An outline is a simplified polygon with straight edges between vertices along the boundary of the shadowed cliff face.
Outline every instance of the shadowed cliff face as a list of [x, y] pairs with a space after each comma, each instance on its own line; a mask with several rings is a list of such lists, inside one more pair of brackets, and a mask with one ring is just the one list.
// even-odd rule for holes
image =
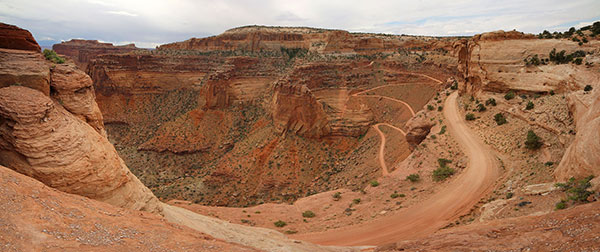
[[96, 40], [82, 40], [74, 39], [72, 40], [53, 45], [52, 49], [60, 54], [68, 56], [73, 60], [80, 69], [85, 70], [90, 60], [91, 60], [102, 54], [119, 54], [139, 50], [145, 50], [136, 47], [132, 44], [120, 46], [114, 46], [110, 43], [101, 43]]

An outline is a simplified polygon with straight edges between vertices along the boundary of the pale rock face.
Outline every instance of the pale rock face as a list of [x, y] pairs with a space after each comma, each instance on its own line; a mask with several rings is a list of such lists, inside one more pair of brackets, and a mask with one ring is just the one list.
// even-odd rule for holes
[[596, 91], [590, 95], [594, 95], [593, 101], [589, 107], [583, 106], [579, 106], [576, 115], [577, 134], [574, 141], [568, 148], [554, 174], [556, 179], [560, 181], [565, 181], [571, 177], [580, 178], [586, 177], [590, 175], [600, 176], [600, 92]]
[[0, 164], [11, 168], [19, 172], [34, 178], [49, 186], [65, 192], [81, 195], [117, 206], [137, 210], [161, 213], [162, 209], [157, 198], [131, 173], [108, 140], [89, 125], [78, 119], [59, 104], [40, 92], [26, 87], [12, 86], [0, 89]]
[[417, 115], [413, 117], [407, 122], [406, 126], [407, 130], [406, 139], [411, 149], [412, 150], [422, 142], [426, 138], [434, 124], [431, 120], [430, 121], [423, 111], [420, 111]]

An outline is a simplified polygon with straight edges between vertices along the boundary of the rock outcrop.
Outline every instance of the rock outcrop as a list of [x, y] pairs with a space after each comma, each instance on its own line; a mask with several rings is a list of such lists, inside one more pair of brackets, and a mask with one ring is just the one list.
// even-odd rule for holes
[[318, 138], [323, 136], [329, 134], [331, 130], [328, 124], [327, 117], [322, 104], [318, 102], [307, 86], [301, 85], [277, 84], [274, 89], [275, 93], [273, 99], [273, 122], [277, 131], [281, 133], [288, 132], [311, 138]]
[[72, 39], [72, 40], [53, 45], [53, 50], [60, 54], [66, 55], [73, 59], [79, 68], [83, 70], [87, 69], [87, 66], [90, 61], [100, 55], [107, 54], [120, 54], [143, 49], [138, 48], [133, 44], [119, 46], [115, 46], [110, 43], [102, 43], [95, 40], [88, 40]]
[[[567, 181], [570, 177], [581, 178], [591, 175], [600, 176], [600, 92], [593, 91], [593, 96], [589, 104], [582, 106], [578, 106], [578, 110], [574, 114], [578, 115], [576, 122], [577, 131], [575, 139], [567, 149], [559, 165], [554, 172], [555, 178], [559, 181]], [[572, 95], [572, 99], [577, 99], [576, 95]]]
[[0, 23], [0, 48], [14, 49], [21, 50], [25, 50], [38, 52], [42, 51], [40, 47], [29, 31], [20, 28], [16, 26], [3, 23]]
[[17, 86], [12, 86], [0, 89], [0, 164], [37, 179], [47, 185], [65, 192], [81, 195], [117, 206], [137, 210], [143, 210], [151, 212], [161, 212], [161, 207], [157, 198], [131, 173], [108, 140], [89, 125], [64, 109], [61, 105], [39, 91], [25, 87]]
[[4, 49], [0, 49], [0, 88], [15, 85], [20, 85], [32, 88], [38, 90], [46, 95], [50, 95], [50, 65], [40, 53], [31, 51]]
[[0, 210], [2, 214], [0, 218], [0, 245], [3, 251], [116, 251], [257, 251], [249, 247], [225, 242], [187, 227], [173, 224], [156, 215], [119, 208], [80, 196], [62, 192], [49, 187], [32, 178], [23, 175], [0, 165]]
[[459, 60], [458, 68], [461, 73], [465, 83], [465, 87], [461, 87], [462, 92], [474, 93], [481, 91], [505, 92], [512, 90], [526, 92], [549, 92], [553, 90], [557, 92], [570, 91], [579, 89], [583, 83], [587, 83], [598, 79], [598, 75], [585, 70], [585, 66], [578, 66], [574, 64], [557, 64], [526, 65], [524, 60], [538, 55], [539, 59], [546, 59], [554, 47], [558, 51], [564, 50], [568, 53], [572, 53], [578, 50], [592, 51], [600, 46], [600, 41], [592, 41], [581, 46], [576, 42], [564, 39], [536, 39], [529, 35], [513, 31], [509, 32], [498, 31], [496, 32], [486, 33], [475, 36], [471, 39], [459, 41], [454, 44], [455, 50]]
[[411, 150], [413, 150], [426, 138], [434, 124], [425, 114], [422, 110], [409, 120], [406, 124], [407, 132], [406, 136], [406, 140], [408, 143]]
[[64, 65], [57, 65], [51, 69], [51, 97], [55, 98], [66, 109], [71, 113], [94, 128], [102, 136], [106, 137], [106, 133], [104, 127], [103, 118], [99, 108], [95, 100], [95, 92], [93, 87], [91, 78], [83, 72], [70, 65], [62, 64]]

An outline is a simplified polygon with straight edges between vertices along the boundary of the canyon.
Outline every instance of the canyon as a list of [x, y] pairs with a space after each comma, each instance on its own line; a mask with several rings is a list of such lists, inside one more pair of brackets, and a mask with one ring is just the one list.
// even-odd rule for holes
[[[0, 208], [10, 214], [0, 217], [0, 245], [11, 251], [35, 251], [43, 247], [50, 251], [92, 250], [103, 251], [139, 250], [292, 251], [435, 251], [528, 249], [535, 250], [594, 250], [600, 246], [597, 236], [600, 163], [599, 111], [600, 107], [600, 43], [589, 28], [580, 32], [590, 40], [583, 44], [567, 38], [544, 38], [515, 31], [496, 31], [468, 37], [436, 37], [374, 34], [299, 27], [248, 26], [231, 29], [220, 35], [171, 43], [148, 49], [75, 39], [52, 46], [65, 63], [57, 63], [45, 58], [30, 32], [2, 23], [0, 39], [0, 178], [6, 186], [0, 188]], [[555, 55], [562, 50], [572, 57], [566, 62]]]

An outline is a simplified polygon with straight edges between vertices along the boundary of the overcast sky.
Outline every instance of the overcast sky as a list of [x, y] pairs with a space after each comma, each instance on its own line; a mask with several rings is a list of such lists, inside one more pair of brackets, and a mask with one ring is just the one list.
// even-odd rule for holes
[[219, 34], [230, 28], [246, 25], [301, 26], [340, 29], [358, 32], [446, 36], [467, 35], [502, 29], [538, 33], [544, 30], [563, 31], [572, 26], [578, 27], [600, 19], [600, 0], [512, 0], [508, 1], [496, 0], [471, 1], [467, 0], [405, 0], [387, 1], [369, 0], [365, 1], [341, 0], [298, 0], [288, 1], [278, 0], [255, 1], [233, 0], [95, 0], [0, 0], [0, 21], [30, 30], [40, 44], [44, 45], [73, 38], [95, 39], [118, 44], [134, 43], [140, 47], [154, 47], [160, 44], [183, 40], [193, 37], [203, 37]]

